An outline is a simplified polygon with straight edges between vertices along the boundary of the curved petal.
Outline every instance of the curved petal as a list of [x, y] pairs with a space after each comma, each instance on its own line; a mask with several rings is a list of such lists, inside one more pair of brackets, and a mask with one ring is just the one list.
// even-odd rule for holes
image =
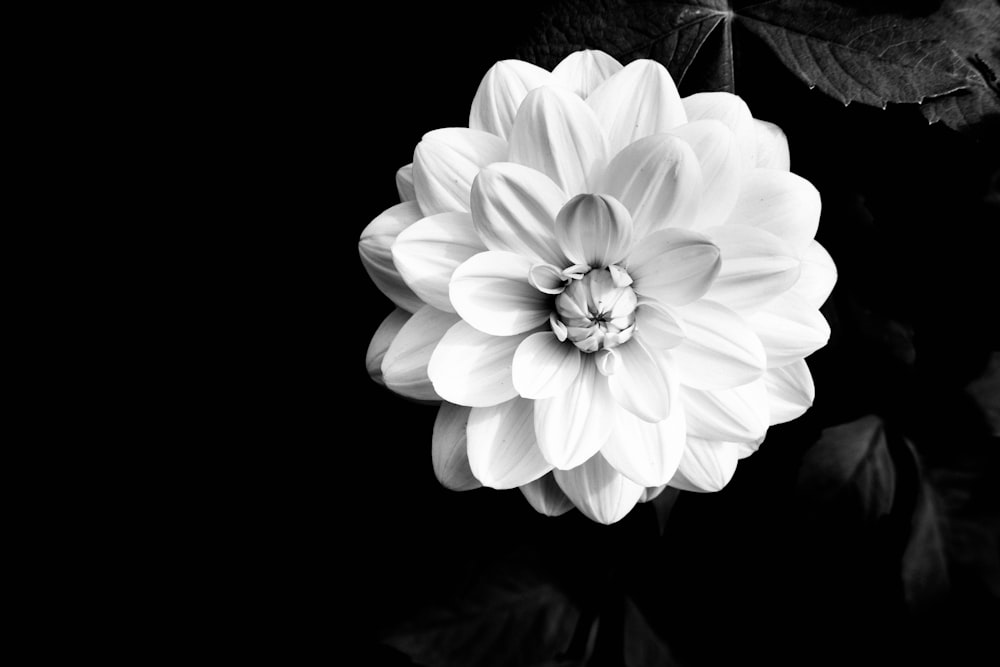
[[532, 401], [521, 398], [514, 399], [491, 407], [472, 408], [468, 423], [468, 456], [470, 468], [477, 479], [485, 486], [497, 489], [510, 489], [533, 481], [552, 470], [552, 466], [545, 461], [536, 445]]
[[414, 151], [413, 176], [416, 199], [425, 216], [452, 211], [468, 211], [471, 186], [480, 169], [492, 163], [505, 160], [507, 156], [507, 143], [501, 138], [489, 133], [466, 128], [445, 128], [426, 133]]
[[647, 347], [657, 350], [667, 350], [677, 346], [684, 340], [685, 334], [682, 322], [676, 310], [657, 301], [649, 299], [640, 299], [636, 314], [636, 337], [642, 341]]
[[716, 301], [743, 314], [749, 314], [791, 288], [800, 277], [800, 263], [796, 251], [788, 244], [769, 232], [758, 228], [741, 225], [724, 225], [706, 229], [705, 234], [719, 247], [721, 254], [721, 270], [704, 298]]
[[399, 234], [392, 248], [394, 264], [406, 283], [423, 301], [443, 311], [456, 312], [449, 299], [449, 284], [455, 269], [472, 256], [487, 250], [472, 226], [471, 216], [467, 213], [451, 212], [438, 214], [421, 219]]
[[529, 282], [531, 260], [509, 252], [487, 251], [471, 257], [455, 270], [451, 280], [449, 292], [451, 303], [464, 320], [481, 331], [498, 336], [506, 336], [528, 331], [547, 321], [552, 310], [551, 296], [538, 291]]
[[678, 489], [697, 492], [717, 492], [726, 486], [734, 475], [739, 459], [739, 445], [733, 442], [717, 441], [690, 437], [682, 459], [675, 475], [668, 485]]
[[638, 295], [652, 298], [666, 305], [681, 306], [697, 300], [707, 292], [721, 267], [720, 250], [705, 236], [693, 231], [677, 229], [666, 229], [648, 237], [634, 250], [628, 261], [628, 270], [634, 281], [633, 288]]
[[359, 254], [364, 268], [375, 285], [398, 307], [414, 313], [425, 304], [406, 284], [393, 262], [391, 248], [401, 232], [423, 217], [419, 208], [415, 202], [406, 202], [389, 208], [365, 227], [359, 241]]
[[837, 278], [837, 268], [828, 252], [817, 241], [812, 241], [806, 248], [801, 257], [801, 273], [799, 279], [790, 291], [811, 307], [818, 308], [824, 304], [829, 297], [835, 285]]
[[694, 150], [701, 172], [701, 196], [696, 227], [706, 227], [721, 224], [728, 218], [738, 198], [743, 177], [744, 168], [736, 136], [723, 122], [715, 120], [698, 120], [671, 130], [670, 134], [682, 139]]
[[417, 200], [413, 180], [413, 164], [411, 163], [400, 168], [397, 172], [395, 178], [397, 189], [401, 202], [408, 202]]
[[614, 412], [617, 408], [608, 388], [606, 378], [598, 372], [594, 363], [585, 359], [575, 380], [565, 392], [554, 397], [537, 400], [535, 404], [535, 428], [539, 446], [544, 457], [557, 468], [566, 469], [576, 467], [598, 452], [610, 435], [614, 422]]
[[746, 384], [762, 377], [768, 362], [764, 345], [744, 318], [732, 310], [715, 302], [703, 299], [678, 310], [683, 321], [686, 334], [685, 340], [671, 351], [683, 385], [697, 389], [724, 389]]
[[385, 385], [396, 393], [418, 400], [437, 400], [441, 398], [435, 391], [428, 376], [428, 364], [433, 352], [446, 333], [459, 320], [456, 315], [438, 310], [430, 306], [425, 306], [419, 310], [403, 325], [386, 352], [382, 364], [382, 372]]
[[553, 332], [538, 332], [527, 337], [517, 349], [513, 360], [512, 373], [514, 387], [522, 397], [529, 399], [548, 398], [565, 392], [580, 373], [581, 353], [574, 345], [560, 342]]
[[552, 73], [527, 62], [512, 59], [498, 62], [490, 68], [480, 83], [472, 103], [469, 122], [470, 128], [487, 132], [505, 139], [509, 136], [517, 111], [528, 92], [543, 85], [551, 85], [556, 82]]
[[466, 431], [471, 408], [443, 402], [439, 408], [433, 429], [432, 444], [432, 462], [434, 473], [441, 484], [450, 490], [457, 491], [471, 490], [482, 486], [472, 473], [467, 452], [467, 436]]
[[366, 354], [366, 367], [371, 378], [379, 384], [385, 384], [382, 374], [382, 362], [389, 347], [403, 326], [410, 317], [410, 313], [397, 307], [384, 319], [375, 332], [369, 344]]
[[555, 470], [554, 476], [559, 486], [578, 509], [590, 519], [603, 524], [612, 524], [625, 517], [637, 503], [645, 490], [643, 486], [636, 484], [615, 470], [598, 452], [582, 464], [570, 470]]
[[739, 197], [726, 224], [747, 225], [764, 229], [788, 242], [798, 253], [804, 252], [813, 240], [818, 227], [821, 209], [820, 195], [814, 186], [808, 181], [793, 173], [769, 169], [754, 169], [746, 173]]
[[507, 401], [517, 396], [512, 380], [511, 371], [515, 350], [527, 335], [496, 337], [478, 331], [465, 322], [458, 322], [447, 331], [432, 353], [427, 369], [427, 373], [437, 393], [444, 399], [457, 404], [473, 407], [487, 407]]
[[790, 152], [787, 137], [780, 127], [771, 122], [754, 119], [754, 124], [756, 143], [756, 167], [775, 169], [786, 171], [790, 170]]
[[767, 389], [770, 413], [770, 425], [788, 422], [798, 418], [810, 408], [815, 398], [815, 388], [811, 374], [806, 361], [802, 359], [780, 368], [769, 369], [763, 376]]
[[672, 402], [677, 389], [676, 379], [672, 382], [668, 381], [669, 370], [665, 363], [661, 364], [640, 341], [634, 339], [613, 349], [617, 356], [612, 374], [608, 378], [608, 384], [612, 395], [620, 406], [646, 422], [658, 422], [670, 415]]
[[617, 410], [614, 430], [601, 452], [609, 464], [632, 481], [646, 487], [655, 487], [666, 484], [673, 476], [684, 452], [686, 439], [686, 424], [683, 408], [672, 411], [669, 417], [657, 423], [646, 422], [625, 410]]
[[568, 197], [553, 181], [544, 174], [529, 167], [513, 163], [496, 163], [480, 171], [472, 186], [471, 203], [473, 223], [482, 240], [490, 250], [510, 251], [561, 267], [567, 264], [555, 237], [554, 229], [556, 216]]
[[639, 503], [643, 503], [651, 501], [655, 499], [667, 488], [667, 483], [656, 487], [647, 487], [639, 500]]
[[559, 516], [573, 509], [573, 504], [558, 486], [553, 474], [547, 474], [539, 479], [519, 487], [521, 491], [531, 506], [538, 512], [544, 515], [552, 517]]
[[738, 458], [741, 460], [754, 454], [766, 438], [766, 435], [757, 440], [753, 441], [745, 441], [736, 443], [738, 450]]
[[602, 268], [623, 260], [632, 246], [632, 219], [627, 209], [616, 198], [606, 195], [581, 194], [575, 197], [564, 205], [556, 217], [555, 234], [560, 247], [567, 258], [575, 264], [585, 264], [593, 268]]
[[746, 169], [753, 168], [757, 160], [757, 137], [752, 115], [748, 106], [739, 96], [726, 92], [705, 92], [692, 95], [682, 100], [689, 121], [709, 119], [721, 121], [731, 129], [735, 136], [742, 156], [742, 163]]
[[608, 139], [609, 155], [614, 155], [635, 141], [654, 134], [664, 132], [687, 122], [685, 110], [675, 84], [668, 71], [660, 63], [650, 60], [640, 59], [630, 63], [603, 83], [588, 97], [587, 102], [594, 110]]
[[789, 292], [778, 297], [748, 318], [747, 322], [762, 342], [767, 354], [767, 367], [778, 368], [804, 358], [827, 344], [831, 331], [828, 323], [818, 309], [812, 307], [796, 294]]
[[596, 116], [583, 100], [568, 90], [550, 86], [543, 86], [529, 93], [518, 111], [510, 137], [510, 160], [545, 173], [569, 196], [593, 191], [608, 160], [605, 140]]
[[689, 435], [712, 440], [741, 441], [754, 441], [763, 437], [767, 430], [770, 418], [766, 382], [762, 379], [736, 388], [713, 391], [701, 391], [682, 386], [681, 392]]
[[638, 242], [656, 231], [670, 227], [688, 227], [693, 225], [697, 217], [702, 188], [702, 178], [695, 151], [682, 139], [668, 134], [659, 134], [638, 140], [617, 154], [609, 165], [600, 189], [618, 199], [631, 211], [635, 230], [634, 237]]
[[572, 53], [565, 58], [553, 69], [552, 73], [560, 82], [582, 98], [586, 99], [598, 86], [611, 76], [622, 70], [623, 66], [614, 58], [601, 50], [581, 50]]

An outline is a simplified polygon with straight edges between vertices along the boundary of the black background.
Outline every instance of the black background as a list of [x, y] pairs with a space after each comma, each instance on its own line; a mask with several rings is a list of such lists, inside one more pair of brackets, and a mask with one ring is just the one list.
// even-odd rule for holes
[[[360, 6], [341, 27], [350, 37], [331, 44], [332, 65], [315, 84], [330, 92], [337, 115], [329, 120], [329, 208], [336, 237], [330, 249], [330, 298], [313, 305], [331, 319], [321, 358], [331, 375], [309, 374], [320, 389], [319, 433], [287, 471], [292, 511], [276, 520], [313, 577], [291, 571], [288, 581], [304, 636], [347, 630], [363, 651], [351, 664], [411, 664], [376, 641], [406, 621], [419, 620], [425, 608], [457, 598], [482, 572], [529, 564], [571, 592], [583, 609], [614, 619], [622, 592], [635, 599], [681, 665], [762, 664], [986, 664], [998, 606], [976, 564], [1000, 558], [980, 541], [957, 546], [960, 558], [951, 560], [951, 588], [941, 601], [915, 611], [904, 605], [899, 574], [899, 544], [907, 539], [906, 494], [934, 469], [971, 499], [964, 506], [974, 529], [995, 530], [996, 442], [963, 387], [983, 372], [996, 339], [995, 306], [998, 207], [986, 199], [996, 195], [997, 154], [939, 125], [930, 127], [914, 107], [845, 107], [796, 81], [776, 60], [764, 72], [738, 72], [739, 89], [756, 117], [778, 122], [790, 139], [793, 170], [811, 180], [823, 195], [824, 211], [817, 239], [831, 252], [841, 274], [832, 299], [823, 310], [834, 331], [829, 345], [808, 360], [817, 384], [817, 404], [801, 420], [772, 429], [760, 453], [741, 463], [732, 484], [719, 494], [680, 496], [662, 538], [652, 506], [641, 506], [614, 527], [593, 525], [575, 512], [555, 520], [537, 515], [516, 491], [451, 493], [438, 485], [430, 466], [430, 434], [436, 410], [400, 399], [369, 380], [363, 363], [368, 339], [393, 305], [369, 282], [356, 255], [357, 238], [367, 222], [397, 201], [394, 177], [426, 130], [467, 124], [469, 106], [482, 75], [495, 61], [513, 56], [546, 4], [521, 1], [494, 7]], [[900, 477], [894, 514], [872, 523], [835, 507], [823, 513], [802, 511], [794, 488], [804, 453], [824, 428], [872, 414], [883, 418]], [[622, 640], [608, 620], [598, 638], [598, 664], [614, 664]], [[904, 436], [917, 448], [924, 474], [905, 464]]]

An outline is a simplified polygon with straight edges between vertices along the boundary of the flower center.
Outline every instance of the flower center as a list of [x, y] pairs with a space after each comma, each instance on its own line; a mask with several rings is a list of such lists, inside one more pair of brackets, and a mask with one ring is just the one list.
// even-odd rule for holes
[[637, 298], [630, 285], [631, 280], [622, 268], [613, 267], [591, 270], [578, 280], [571, 280], [568, 286], [555, 299], [556, 312], [550, 320], [553, 331], [562, 339], [568, 339], [581, 350], [588, 353], [616, 347], [629, 340], [634, 333]]

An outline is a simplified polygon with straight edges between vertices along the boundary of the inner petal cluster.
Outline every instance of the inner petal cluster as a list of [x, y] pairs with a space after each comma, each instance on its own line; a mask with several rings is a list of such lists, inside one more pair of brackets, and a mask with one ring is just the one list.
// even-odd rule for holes
[[550, 325], [560, 340], [568, 340], [583, 352], [590, 353], [619, 346], [632, 338], [635, 330], [635, 310], [637, 306], [637, 296], [628, 283], [632, 282], [619, 266], [590, 270], [578, 280], [571, 280], [569, 285], [556, 297], [555, 304], [556, 313], [550, 320]]

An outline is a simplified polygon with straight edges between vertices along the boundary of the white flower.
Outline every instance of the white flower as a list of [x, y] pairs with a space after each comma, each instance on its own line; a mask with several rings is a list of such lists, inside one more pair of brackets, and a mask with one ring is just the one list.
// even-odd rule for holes
[[572, 54], [551, 72], [520, 61], [499, 62], [486, 74], [473, 101], [469, 128], [440, 129], [426, 134], [397, 178], [402, 203], [387, 210], [363, 231], [360, 257], [375, 283], [398, 307], [377, 330], [367, 357], [371, 376], [398, 393], [419, 400], [442, 401], [432, 440], [433, 466], [443, 485], [454, 489], [519, 487], [536, 510], [555, 516], [575, 506], [593, 520], [611, 524], [667, 484], [691, 491], [717, 491], [729, 482], [740, 459], [756, 451], [769, 426], [797, 418], [811, 405], [815, 389], [804, 358], [827, 343], [829, 327], [819, 312], [837, 277], [832, 259], [814, 239], [820, 214], [820, 195], [810, 183], [789, 171], [788, 143], [779, 127], [753, 118], [742, 98], [726, 93], [700, 93], [681, 100], [669, 73], [654, 61], [638, 60], [625, 67], [603, 52], [585, 51]]

